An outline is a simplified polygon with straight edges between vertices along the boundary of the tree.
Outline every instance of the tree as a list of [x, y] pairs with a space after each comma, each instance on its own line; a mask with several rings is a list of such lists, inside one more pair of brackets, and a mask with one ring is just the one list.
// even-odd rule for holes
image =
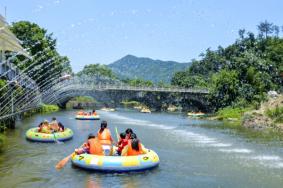
[[267, 35], [273, 33], [274, 27], [273, 28], [273, 23], [271, 23], [266, 20], [263, 22], [262, 22], [257, 26], [259, 31], [259, 35], [261, 36], [265, 35], [265, 39], [266, 38], [269, 36]]
[[[261, 33], [257, 38], [252, 32], [247, 32], [243, 29], [239, 31], [240, 38], [226, 48], [221, 47], [214, 51], [209, 49], [204, 53], [201, 54], [201, 60], [194, 60], [188, 70], [182, 71], [175, 73], [172, 79], [172, 84], [184, 87], [189, 87], [202, 86], [207, 87], [210, 91], [210, 99], [211, 103], [216, 109], [228, 106], [235, 106], [243, 104], [250, 104], [254, 102], [258, 102], [263, 99], [265, 94], [270, 90], [282, 90], [283, 82], [283, 40], [278, 34], [279, 27], [266, 21], [261, 23], [258, 27]], [[275, 36], [268, 36], [274, 32]]]
[[240, 29], [238, 32], [241, 40], [242, 39], [243, 40], [244, 39], [244, 35], [246, 31], [245, 29]]
[[280, 36], [279, 35], [280, 30], [279, 26], [275, 25], [274, 24], [273, 29], [276, 37]]
[[[29, 76], [35, 80], [38, 84], [43, 82], [52, 78], [59, 78], [63, 72], [71, 73], [72, 71], [71, 67], [66, 56], [60, 56], [56, 49], [56, 39], [53, 38], [53, 34], [51, 33], [48, 34], [46, 29], [42, 28], [36, 24], [26, 21], [21, 21], [13, 23], [10, 29], [22, 43], [22, 46], [26, 49], [28, 49], [29, 54], [34, 57], [23, 64], [19, 64], [27, 58], [21, 55], [14, 59], [13, 63], [18, 64], [20, 69], [25, 69], [28, 67]], [[42, 84], [41, 87], [43, 87], [47, 84]]]
[[238, 74], [235, 70], [231, 71], [226, 70], [224, 69], [217, 73], [212, 76], [212, 82], [211, 84], [209, 97], [212, 104], [216, 109], [228, 106], [232, 104], [232, 102], [236, 100], [239, 94], [238, 88], [240, 83], [239, 81]]
[[191, 73], [187, 70], [188, 71], [183, 71], [175, 73], [171, 81], [171, 84], [174, 85], [189, 88], [194, 88], [192, 87], [201, 88], [206, 88], [208, 85], [207, 81], [200, 75], [196, 75]]
[[116, 77], [112, 71], [111, 69], [104, 65], [96, 64], [91, 64], [89, 65], [85, 65], [82, 71], [78, 72], [77, 75], [80, 76], [84, 75], [89, 76], [101, 76], [113, 79], [117, 78]]
[[123, 80], [123, 81], [131, 86], [138, 86], [136, 87], [143, 86], [150, 87], [154, 86], [153, 82], [151, 81], [139, 79], [138, 78], [136, 79], [129, 79]]

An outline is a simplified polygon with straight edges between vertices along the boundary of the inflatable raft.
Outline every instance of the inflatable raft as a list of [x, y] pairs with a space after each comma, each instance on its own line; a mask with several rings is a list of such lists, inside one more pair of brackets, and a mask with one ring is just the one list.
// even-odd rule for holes
[[187, 114], [188, 116], [196, 118], [205, 117], [208, 115], [204, 113], [192, 113], [188, 112]]
[[65, 141], [71, 139], [73, 136], [73, 131], [71, 129], [67, 128], [65, 128], [64, 132], [58, 132], [50, 134], [44, 133], [42, 133], [38, 132], [38, 128], [30, 128], [26, 133], [26, 137], [28, 140], [42, 142], [48, 142]]
[[100, 118], [100, 116], [98, 115], [76, 115], [76, 119], [79, 120], [99, 120]]
[[140, 113], [141, 112], [142, 113], [151, 113], [150, 109], [145, 108], [141, 109]]
[[117, 111], [113, 108], [101, 108], [102, 111], [112, 112]]
[[148, 150], [148, 153], [146, 154], [135, 156], [101, 156], [88, 154], [74, 155], [72, 157], [72, 161], [73, 165], [89, 170], [101, 171], [106, 172], [122, 172], [137, 171], [141, 171], [151, 169], [158, 166], [159, 164], [159, 158], [157, 154], [152, 150]]

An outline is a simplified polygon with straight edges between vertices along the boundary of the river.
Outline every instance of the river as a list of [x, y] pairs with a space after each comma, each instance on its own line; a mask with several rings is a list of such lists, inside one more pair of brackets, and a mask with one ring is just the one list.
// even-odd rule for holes
[[[42, 115], [38, 114], [17, 123], [17, 128], [7, 132], [7, 144], [6, 151], [0, 154], [0, 187], [64, 187], [68, 188], [75, 187], [123, 187], [127, 188], [142, 187], [246, 187], [283, 187], [283, 146], [279, 141], [260, 141], [247, 138], [236, 132], [209, 127], [217, 126], [220, 122], [190, 119], [181, 114], [156, 113], [144, 114], [121, 108], [118, 112], [106, 112], [98, 111], [103, 120], [107, 120], [114, 139], [115, 137], [115, 125], [120, 132], [129, 127], [135, 131], [145, 146], [156, 151], [160, 158], [160, 166], [150, 171], [135, 173], [109, 174], [86, 171], [73, 166], [69, 163], [62, 170], [58, 171], [54, 168], [55, 164], [63, 158], [72, 153], [75, 148], [82, 144], [90, 132], [97, 132], [100, 121], [80, 121], [74, 119], [75, 111], [63, 111]], [[61, 144], [55, 143], [39, 143], [27, 141], [25, 137], [25, 131], [36, 125], [45, 118], [50, 120], [53, 116], [75, 132], [73, 139]]]

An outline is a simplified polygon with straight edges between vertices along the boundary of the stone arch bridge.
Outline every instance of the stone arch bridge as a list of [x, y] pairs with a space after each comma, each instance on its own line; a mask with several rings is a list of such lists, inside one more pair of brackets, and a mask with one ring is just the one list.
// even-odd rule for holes
[[171, 87], [167, 88], [163, 87], [154, 87], [134, 86], [130, 86], [124, 83], [117, 80], [113, 80], [97, 76], [95, 77], [75, 77], [71, 79], [60, 82], [54, 85], [49, 89], [42, 93], [42, 98], [44, 103], [57, 104], [62, 107], [65, 107], [67, 102], [74, 97], [79, 96], [90, 96], [103, 103], [109, 104], [117, 106], [124, 100], [133, 100], [140, 101], [144, 103], [148, 106], [157, 110], [161, 110], [162, 106], [165, 106], [170, 104], [177, 105], [181, 105], [184, 109], [188, 108], [193, 107], [200, 110], [207, 111], [209, 110], [209, 105], [206, 97], [208, 93], [207, 89], [185, 88]]

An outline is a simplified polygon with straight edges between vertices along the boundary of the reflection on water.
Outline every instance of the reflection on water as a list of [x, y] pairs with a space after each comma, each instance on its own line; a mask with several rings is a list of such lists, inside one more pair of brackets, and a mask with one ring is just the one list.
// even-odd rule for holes
[[[160, 158], [161, 162], [159, 167], [153, 170], [137, 173], [122, 173], [111, 174], [88, 171], [72, 166], [70, 162], [61, 171], [56, 171], [54, 167], [56, 163], [71, 153], [84, 142], [90, 132], [96, 133], [100, 126], [100, 121], [80, 121], [74, 119], [74, 111], [64, 111], [51, 114], [35, 116], [18, 123], [16, 130], [8, 132], [7, 148], [5, 153], [0, 154], [0, 177], [1, 187], [64, 187], [68, 188], [75, 187], [123, 187], [127, 188], [138, 187], [282, 187], [283, 179], [283, 149], [277, 141], [270, 142], [262, 141], [262, 142], [241, 136], [242, 134], [236, 131], [227, 131], [219, 128], [222, 123], [209, 121], [189, 119], [179, 114], [154, 113], [150, 114], [143, 114], [131, 111], [103, 112], [98, 111], [103, 119], [107, 120], [112, 134], [116, 133], [113, 127], [117, 127], [120, 132], [130, 127], [135, 131], [145, 146], [156, 151]], [[74, 138], [62, 144], [29, 142], [25, 138], [25, 131], [37, 124], [44, 119], [49, 119], [54, 116], [66, 126], [74, 130]]]
[[93, 178], [93, 177], [89, 175], [87, 176], [86, 177], [86, 188], [101, 188], [100, 184], [100, 180], [97, 178]]

